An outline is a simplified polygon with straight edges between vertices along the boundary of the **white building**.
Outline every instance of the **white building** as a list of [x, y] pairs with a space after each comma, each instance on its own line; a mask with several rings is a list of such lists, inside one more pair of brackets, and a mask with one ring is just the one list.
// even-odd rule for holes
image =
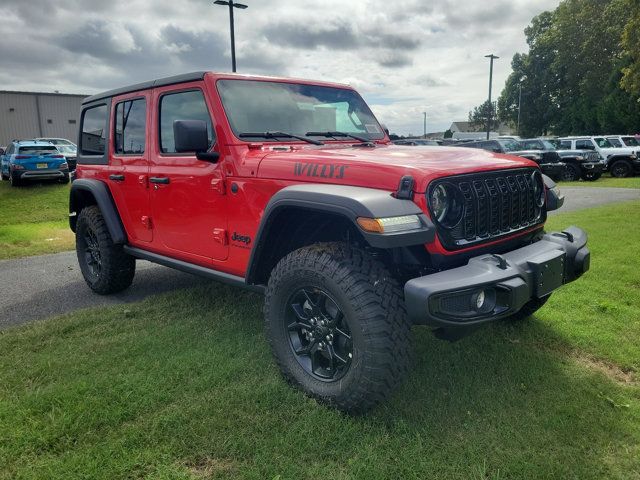
[[85, 95], [34, 92], [0, 91], [0, 146], [5, 146], [14, 139], [29, 139], [37, 137], [45, 137], [66, 138], [77, 144], [78, 130], [78, 122], [81, 104]]

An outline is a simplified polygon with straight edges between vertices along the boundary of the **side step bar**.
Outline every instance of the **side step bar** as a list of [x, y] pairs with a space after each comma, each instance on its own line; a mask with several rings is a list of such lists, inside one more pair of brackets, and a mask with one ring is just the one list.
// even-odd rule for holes
[[248, 285], [243, 277], [236, 276], [198, 265], [175, 259], [126, 245], [122, 247], [126, 253], [137, 258], [145, 260], [192, 274], [207, 278], [227, 284], [259, 293], [264, 293], [265, 288], [261, 285]]

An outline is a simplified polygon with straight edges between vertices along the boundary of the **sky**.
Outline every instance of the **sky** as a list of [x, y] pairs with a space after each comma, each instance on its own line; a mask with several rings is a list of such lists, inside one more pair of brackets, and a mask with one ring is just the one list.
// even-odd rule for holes
[[[513, 53], [528, 51], [523, 31], [535, 15], [555, 8], [560, 0], [500, 0], [489, 2], [473, 0], [445, 0], [440, 2], [373, 0], [243, 0], [250, 8], [235, 11], [236, 50], [238, 73], [264, 74], [348, 83], [361, 93], [380, 121], [396, 134], [423, 134], [423, 112], [427, 111], [427, 131], [443, 131], [454, 121], [466, 121], [470, 110], [487, 99], [489, 62], [484, 56], [492, 52], [500, 57], [494, 64], [493, 96], [497, 98], [508, 77]], [[0, 90], [34, 91], [90, 94], [147, 80], [196, 70], [231, 71], [228, 8], [216, 5], [210, 0], [0, 0]]]

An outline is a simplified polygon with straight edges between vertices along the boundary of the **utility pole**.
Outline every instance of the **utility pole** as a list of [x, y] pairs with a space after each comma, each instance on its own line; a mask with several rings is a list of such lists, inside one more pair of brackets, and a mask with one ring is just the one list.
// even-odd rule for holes
[[517, 134], [519, 137], [520, 133], [519, 127], [520, 123], [521, 103], [522, 91], [522, 82], [520, 82], [519, 85], [519, 97], [518, 108], [517, 127]]
[[427, 113], [425, 112], [423, 112], [424, 118], [424, 127], [423, 129], [424, 133], [423, 138], [425, 138], [426, 140], [427, 134], [426, 125], [427, 117]]
[[235, 45], [234, 22], [234, 8], [245, 9], [248, 7], [247, 5], [235, 2], [232, 0], [216, 0], [213, 4], [220, 5], [224, 5], [229, 7], [230, 27], [231, 46], [232, 66], [232, 72], [236, 73], [236, 64]]
[[488, 107], [487, 124], [487, 128], [486, 139], [488, 140], [490, 136], [491, 124], [493, 113], [493, 107], [491, 101], [492, 85], [492, 81], [493, 65], [494, 59], [498, 59], [499, 57], [493, 54], [485, 55], [485, 58], [490, 58], [490, 69], [489, 84]]

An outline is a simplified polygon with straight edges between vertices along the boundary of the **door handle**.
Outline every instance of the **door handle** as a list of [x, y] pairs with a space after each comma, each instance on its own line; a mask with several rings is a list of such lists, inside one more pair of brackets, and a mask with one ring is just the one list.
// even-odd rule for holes
[[125, 180], [125, 176], [122, 174], [112, 174], [108, 176], [110, 180], [115, 181], [121, 182]]
[[169, 177], [150, 177], [149, 180], [151, 183], [162, 184], [168, 184], [171, 182], [170, 181]]

